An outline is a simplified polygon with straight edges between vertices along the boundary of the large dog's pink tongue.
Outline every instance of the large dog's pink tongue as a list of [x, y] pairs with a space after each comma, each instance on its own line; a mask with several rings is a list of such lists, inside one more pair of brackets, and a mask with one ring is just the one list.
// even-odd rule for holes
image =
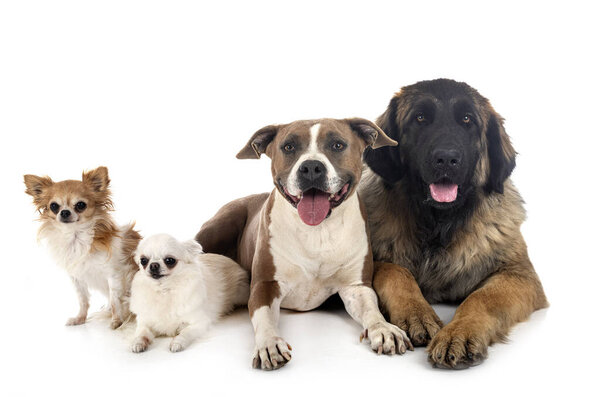
[[313, 226], [319, 225], [327, 216], [330, 210], [329, 195], [326, 193], [317, 189], [310, 189], [309, 191], [305, 192], [297, 206], [298, 213], [302, 221], [308, 225]]
[[429, 186], [431, 195], [434, 200], [438, 202], [442, 202], [447, 203], [455, 201], [457, 197], [457, 193], [458, 185], [454, 184], [430, 184]]

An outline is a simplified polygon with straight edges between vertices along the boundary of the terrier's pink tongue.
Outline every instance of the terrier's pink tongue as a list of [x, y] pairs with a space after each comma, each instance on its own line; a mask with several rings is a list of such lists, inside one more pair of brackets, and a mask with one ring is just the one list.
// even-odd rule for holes
[[434, 200], [438, 202], [443, 202], [447, 203], [455, 201], [457, 197], [457, 193], [458, 185], [454, 184], [430, 184], [429, 186], [431, 195]]
[[316, 189], [311, 189], [303, 194], [303, 196], [297, 206], [298, 213], [302, 221], [308, 225], [315, 226], [321, 223], [327, 216], [330, 210], [329, 194]]

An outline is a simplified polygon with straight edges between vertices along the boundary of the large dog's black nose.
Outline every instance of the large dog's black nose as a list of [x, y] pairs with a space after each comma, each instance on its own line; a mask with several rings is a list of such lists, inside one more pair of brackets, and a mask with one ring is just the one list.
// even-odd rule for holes
[[325, 175], [326, 170], [325, 166], [322, 162], [315, 160], [307, 160], [302, 163], [298, 169], [298, 173], [300, 177], [309, 181], [315, 181], [321, 177]]
[[62, 219], [66, 219], [70, 217], [71, 216], [71, 212], [68, 210], [62, 210], [60, 213], [60, 215]]
[[436, 168], [443, 168], [445, 169], [458, 167], [461, 163], [462, 155], [460, 151], [455, 149], [437, 149], [433, 151], [432, 156], [433, 163]]

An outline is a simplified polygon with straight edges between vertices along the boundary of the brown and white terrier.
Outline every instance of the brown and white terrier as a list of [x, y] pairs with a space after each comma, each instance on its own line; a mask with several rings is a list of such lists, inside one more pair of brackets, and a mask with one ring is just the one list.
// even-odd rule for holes
[[362, 172], [362, 153], [368, 145], [374, 148], [398, 144], [373, 123], [364, 118], [298, 121], [284, 125], [271, 125], [258, 130], [236, 157], [243, 159], [259, 158], [265, 152], [272, 161], [272, 175], [275, 188], [270, 194], [253, 195], [229, 203], [202, 227], [196, 238], [207, 252], [227, 255], [251, 272], [251, 289], [249, 301], [249, 312], [255, 332], [255, 348], [253, 362], [254, 368], [273, 369], [281, 367], [291, 359], [290, 346], [278, 333], [279, 308], [307, 311], [317, 307], [333, 294], [339, 293], [348, 312], [364, 329], [362, 336], [369, 337], [373, 351], [389, 354], [402, 353], [413, 347], [403, 330], [385, 321], [378, 308], [377, 298], [372, 286], [373, 262], [364, 210], [356, 191]]
[[52, 255], [58, 264], [65, 269], [71, 277], [79, 299], [79, 313], [67, 321], [66, 325], [82, 325], [86, 320], [89, 307], [89, 288], [98, 290], [108, 297], [111, 310], [111, 328], [118, 328], [129, 316], [128, 299], [132, 279], [138, 268], [133, 259], [133, 254], [141, 237], [133, 228], [133, 224], [117, 227], [109, 213], [114, 207], [110, 196], [108, 171], [105, 166], [82, 174], [82, 181], [70, 180], [55, 182], [47, 176], [24, 175], [26, 193], [33, 196], [33, 202], [40, 214], [41, 225], [38, 235], [41, 240], [45, 240]]

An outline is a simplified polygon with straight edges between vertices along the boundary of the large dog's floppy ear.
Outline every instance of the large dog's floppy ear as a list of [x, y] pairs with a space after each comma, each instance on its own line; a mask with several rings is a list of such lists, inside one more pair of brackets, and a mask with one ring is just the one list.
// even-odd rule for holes
[[[368, 146], [364, 153], [364, 160], [371, 169], [389, 183], [394, 183], [401, 179], [403, 175], [402, 165], [398, 148], [389, 146], [375, 150]], [[377, 123], [389, 138], [398, 142], [400, 135], [397, 117], [399, 98], [399, 93], [391, 99], [386, 111], [378, 118]]]
[[356, 133], [366, 142], [368, 147], [375, 149], [386, 146], [397, 146], [398, 144], [396, 141], [388, 137], [383, 130], [380, 129], [377, 125], [370, 121], [362, 118], [352, 118], [345, 120]]
[[235, 157], [239, 159], [258, 159], [264, 153], [265, 153], [268, 146], [272, 141], [278, 132], [280, 126], [276, 125], [269, 125], [255, 132], [246, 145]]
[[489, 193], [493, 191], [500, 193], [504, 193], [504, 182], [511, 174], [516, 164], [516, 152], [511, 143], [510, 139], [503, 126], [503, 119], [497, 114], [493, 112], [487, 124], [486, 133], [488, 157], [489, 161], [489, 169], [488, 178], [484, 189]]

